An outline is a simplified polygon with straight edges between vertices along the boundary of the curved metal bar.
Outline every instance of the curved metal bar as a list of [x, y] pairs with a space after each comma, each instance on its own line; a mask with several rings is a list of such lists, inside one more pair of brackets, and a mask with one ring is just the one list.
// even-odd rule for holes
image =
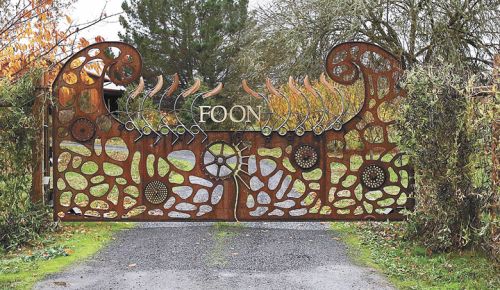
[[[134, 139], [137, 141], [142, 138], [144, 134], [141, 128], [136, 123], [131, 115], [138, 114], [141, 118], [140, 110], [131, 112], [130, 109], [130, 102], [142, 93], [145, 87], [143, 78], [141, 76], [139, 83], [137, 87], [131, 94], [127, 96], [127, 99], [125, 103], [125, 111], [117, 111], [109, 112], [105, 115], [111, 115], [112, 118], [118, 122], [128, 131], [132, 131], [136, 130], [140, 134], [138, 138]], [[122, 113], [129, 119], [124, 123], [121, 119], [114, 115], [119, 113]]]
[[[208, 137], [208, 136], [204, 130], [201, 127], [194, 116], [194, 105], [197, 100], [205, 94], [201, 93], [198, 93], [191, 103], [190, 112], [191, 110], [191, 117], [194, 124], [194, 125], [191, 126], [191, 132], [195, 134], [199, 134], [201, 132], [204, 136], [202, 143], [204, 143]], [[187, 143], [190, 144], [194, 139], [194, 135], [193, 138], [188, 141]]]
[[264, 114], [268, 116], [268, 117], [264, 124], [259, 124], [261, 133], [265, 135], [266, 135], [264, 131], [269, 131], [269, 132], [268, 136], [273, 130], [273, 129], [269, 124], [271, 121], [272, 116], [275, 114], [273, 111], [269, 101], [268, 97], [251, 89], [248, 85], [247, 81], [243, 79], [242, 84], [242, 86], [245, 91], [246, 92], [254, 97], [258, 99], [262, 99], [265, 103], [268, 111], [264, 112]]
[[[193, 101], [192, 100], [190, 111], [191, 109], [191, 117], [194, 124], [190, 128], [192, 133], [197, 134], [201, 133], [205, 136], [204, 137], [201, 143], [203, 143], [207, 140], [208, 136], [205, 131], [196, 120], [195, 116], [194, 115], [194, 105], [197, 100], [201, 97], [204, 99], [217, 95], [221, 92], [223, 88], [223, 84], [219, 83], [214, 89], [210, 91], [205, 93], [201, 93], [197, 94]], [[189, 144], [194, 140], [194, 136], [192, 139], [188, 141], [188, 145]]]
[[321, 106], [324, 109], [314, 112], [321, 112], [321, 117], [317, 120], [315, 125], [312, 127], [312, 131], [317, 135], [319, 135], [323, 133], [325, 129], [323, 125], [323, 123], [328, 115], [329, 115], [329, 110], [326, 108], [323, 97], [319, 91], [312, 86], [309, 80], [309, 78], [306, 74], [306, 76], [304, 79], [304, 83], [306, 90], [307, 90], [318, 99], [319, 99]]
[[[161, 116], [162, 112], [162, 104], [165, 97], [171, 97], [175, 92], [177, 90], [180, 83], [179, 77], [177, 73], [175, 74], [174, 74], [172, 78], [173, 80], [171, 85], [162, 95], [159, 102], [158, 107], [158, 112]], [[163, 135], [167, 135], [170, 131], [175, 137], [173, 138], [177, 138], [179, 137], [177, 133], [172, 129], [168, 123], [169, 122], [165, 120], [167, 116], [164, 116], [160, 119], [160, 123], [158, 127], [158, 131]], [[162, 132], [165, 127], [168, 130], [167, 134], [163, 134]]]
[[[291, 114], [291, 104], [289, 99], [284, 95], [274, 88], [269, 78], [267, 78], [266, 81], [266, 86], [270, 92], [272, 94], [280, 97], [284, 99], [287, 103], [287, 110], [288, 110], [286, 118], [281, 117], [281, 115], [277, 114], [278, 115], [284, 120], [275, 130], [281, 135], [285, 135], [288, 130], [288, 128], [287, 124], [290, 118]], [[283, 127], [286, 131], [280, 131]]]
[[[305, 132], [305, 126], [304, 126], [309, 118], [310, 114], [310, 105], [309, 101], [305, 95], [295, 86], [295, 82], [291, 76], [289, 78], [288, 85], [292, 92], [303, 97], [306, 105], [307, 112], [304, 118], [302, 118], [301, 122], [297, 124], [297, 125], [294, 129], [295, 133], [300, 136], [304, 134]], [[302, 131], [297, 131], [300, 130]]]
[[324, 74], [323, 73], [320, 77], [321, 84], [322, 83], [333, 95], [335, 92], [340, 96], [341, 106], [341, 113], [337, 116], [335, 116], [327, 121], [327, 125], [325, 129], [325, 130], [329, 130], [333, 128], [333, 129], [337, 131], [341, 129], [343, 124], [342, 124], [341, 120], [342, 118], [345, 114], [345, 108], [344, 97], [342, 93], [341, 93], [339, 89], [331, 85], [326, 79]]
[[[173, 111], [177, 121], [179, 123], [175, 128], [177, 135], [173, 141], [172, 140], [172, 144], [175, 144], [178, 140], [181, 134], [183, 134], [186, 132], [192, 136], [194, 139], [194, 134], [184, 125], [179, 117], [177, 112], [181, 110], [177, 110], [177, 105], [180, 98], [184, 96], [181, 94], [179, 94], [176, 98], [174, 102], [174, 109]], [[183, 130], [183, 132], [180, 132], [181, 127]]]
[[[127, 100], [125, 106], [126, 106], [125, 111], [116, 111], [110, 112], [108, 107], [108, 113], [105, 115], [110, 115], [110, 116], [124, 127], [127, 131], [131, 131], [135, 129], [133, 128], [127, 128], [126, 125], [127, 122], [131, 121], [131, 117], [128, 111], [128, 103], [130, 98], [134, 98], [141, 93], [144, 89], [144, 81], [142, 77], [141, 77], [138, 85], [134, 91], [128, 96], [127, 95]], [[126, 115], [128, 119], [125, 123], [117, 117], [114, 115], [120, 113], [122, 113]]]
[[[157, 83], [153, 89], [143, 96], [138, 113], [142, 120], [146, 125], [142, 127], [142, 131], [143, 135], [149, 135], [153, 132], [156, 136], [155, 142], [152, 144], [155, 145], [160, 141], [161, 137], [161, 136], [153, 127], [149, 122], [144, 116], [143, 111], [144, 113], [144, 105], [147, 98], [152, 98], [160, 91], [163, 86], [163, 78], [160, 74], [160, 76], [157, 76]], [[146, 129], [148, 129], [148, 132], [146, 132]]]
[[[139, 134], [139, 135], [134, 141], [136, 142], [143, 137], [143, 134], [139, 127], [135, 122], [130, 111], [130, 106], [129, 108], [130, 101], [135, 99], [139, 94], [141, 94], [144, 88], [144, 82], [142, 76], [140, 79], [140, 83], [139, 88], [135, 90], [132, 94], [128, 96], [125, 105], [125, 111], [127, 116], [129, 120], [124, 124], [124, 128], [128, 131], [131, 131], [136, 130]], [[138, 112], [133, 112], [134, 114]]]
[[[177, 133], [179, 133], [179, 129], [182, 129], [189, 134], [194, 138], [195, 134], [189, 130], [185, 124], [184, 125], [178, 115], [177, 105], [181, 97], [185, 98], [195, 93], [199, 90], [201, 83], [200, 79], [196, 79], [196, 80], [192, 87], [189, 88], [177, 96], [174, 102], [174, 114], [176, 118], [179, 125], [177, 125], [175, 129], [176, 129]], [[179, 139], [179, 135], [178, 134], [174, 140], [173, 140], [172, 144], [175, 144], [178, 140]]]

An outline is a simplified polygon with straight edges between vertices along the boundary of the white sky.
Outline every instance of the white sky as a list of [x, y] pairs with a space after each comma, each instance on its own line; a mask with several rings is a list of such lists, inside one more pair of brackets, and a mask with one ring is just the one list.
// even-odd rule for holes
[[[68, 12], [72, 19], [76, 23], [84, 23], [92, 20], [98, 18], [104, 7], [106, 7], [105, 12], [108, 16], [117, 13], [122, 12], [121, 5], [124, 0], [109, 0], [105, 1], [101, 0], [78, 0], [70, 9]], [[119, 40], [118, 36], [118, 32], [121, 31], [121, 26], [118, 21], [118, 16], [108, 19], [80, 33], [79, 35], [86, 38], [92, 43], [94, 38], [99, 35], [103, 37], [108, 41], [112, 41]], [[270, 1], [268, 0], [250, 0], [249, 5], [250, 9], [257, 7]]]

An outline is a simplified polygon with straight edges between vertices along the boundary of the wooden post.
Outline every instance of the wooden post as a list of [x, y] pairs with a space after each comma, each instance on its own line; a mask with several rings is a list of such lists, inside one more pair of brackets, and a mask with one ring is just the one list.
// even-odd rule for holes
[[44, 162], [45, 160], [44, 155], [45, 151], [44, 149], [46, 145], [44, 135], [45, 131], [43, 126], [47, 123], [46, 116], [47, 104], [46, 99], [46, 95], [48, 91], [48, 77], [44, 74], [41, 78], [38, 86], [35, 92], [35, 100], [32, 111], [35, 129], [35, 135], [33, 139], [32, 150], [32, 178], [31, 201], [35, 203], [41, 202], [45, 204], [45, 195], [43, 178], [44, 176], [44, 167], [48, 165]]
[[[498, 186], [500, 181], [499, 179], [498, 172], [500, 165], [500, 161], [497, 152], [500, 145], [500, 119], [498, 116], [497, 108], [496, 105], [493, 109], [493, 114], [494, 118], [492, 126], [492, 133], [493, 137], [492, 144], [492, 153], [493, 163], [492, 178], [494, 186]], [[500, 98], [500, 54], [496, 54], [494, 59], [493, 80], [492, 88], [494, 101], [496, 98]]]
[[[498, 117], [497, 106], [494, 105], [493, 112], [492, 131], [492, 177], [492, 190], [497, 191], [499, 190], [500, 180], [499, 181], [500, 158], [499, 154], [497, 154], [500, 149], [500, 118]], [[493, 80], [492, 89], [492, 95], [494, 103], [500, 98], [500, 54], [496, 54], [494, 58]], [[490, 213], [493, 220], [495, 220], [500, 213], [499, 197], [496, 194], [492, 206], [490, 208]], [[491, 227], [491, 235], [493, 238], [499, 236], [499, 231], [498, 227]], [[497, 194], [497, 192], [492, 193]]]

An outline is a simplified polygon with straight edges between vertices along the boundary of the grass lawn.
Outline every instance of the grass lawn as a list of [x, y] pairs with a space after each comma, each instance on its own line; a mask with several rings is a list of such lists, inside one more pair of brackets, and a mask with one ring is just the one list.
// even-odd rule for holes
[[349, 247], [353, 257], [361, 263], [374, 268], [385, 274], [396, 287], [403, 289], [500, 289], [500, 265], [486, 258], [484, 254], [472, 251], [460, 253], [446, 253], [436, 254], [428, 253], [425, 248], [402, 239], [402, 223], [373, 223], [369, 224], [363, 223], [331, 223], [331, 228], [340, 234]]
[[79, 223], [69, 222], [62, 224], [62, 229], [58, 232], [54, 234], [47, 234], [46, 239], [38, 242], [39, 244], [29, 248], [25, 248], [6, 254], [0, 254], [0, 289], [31, 289], [34, 284], [45, 277], [46, 275], [60, 271], [65, 267], [75, 262], [80, 261], [94, 254], [111, 239], [114, 232], [133, 227], [133, 223]]

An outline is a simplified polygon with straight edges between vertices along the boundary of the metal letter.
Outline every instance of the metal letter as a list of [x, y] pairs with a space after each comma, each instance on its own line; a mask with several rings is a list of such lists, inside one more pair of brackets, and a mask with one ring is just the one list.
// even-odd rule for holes
[[246, 105], [248, 113], [247, 116], [247, 122], [250, 122], [250, 114], [254, 116], [258, 122], [259, 121], [261, 120], [261, 110], [262, 106], [257, 106], [258, 110], [258, 114], [255, 112], [251, 106], [247, 105], [247, 107]]
[[[212, 120], [216, 123], [220, 123], [224, 122], [227, 117], [227, 110], [224, 106], [218, 105], [216, 106], [214, 106], [211, 110], [211, 115], [210, 115]], [[223, 118], [221, 120], [217, 120], [214, 115], [215, 115], [214, 113], [216, 108], [221, 108], [224, 114], [223, 113]]]
[[203, 117], [205, 115], [210, 115], [210, 112], [206, 112], [203, 110], [208, 108], [210, 111], [211, 106], [201, 106], [199, 107], [200, 109], [200, 117], [199, 121], [200, 123], [204, 123], [206, 122]]
[[[240, 105], [235, 105], [230, 109], [230, 113], [229, 113], [231, 121], [234, 122], [238, 123], [244, 121], [247, 115], [244, 107]], [[237, 120], [233, 117], [233, 110], [236, 108], [240, 108], [242, 112], [242, 116], [241, 119]]]

